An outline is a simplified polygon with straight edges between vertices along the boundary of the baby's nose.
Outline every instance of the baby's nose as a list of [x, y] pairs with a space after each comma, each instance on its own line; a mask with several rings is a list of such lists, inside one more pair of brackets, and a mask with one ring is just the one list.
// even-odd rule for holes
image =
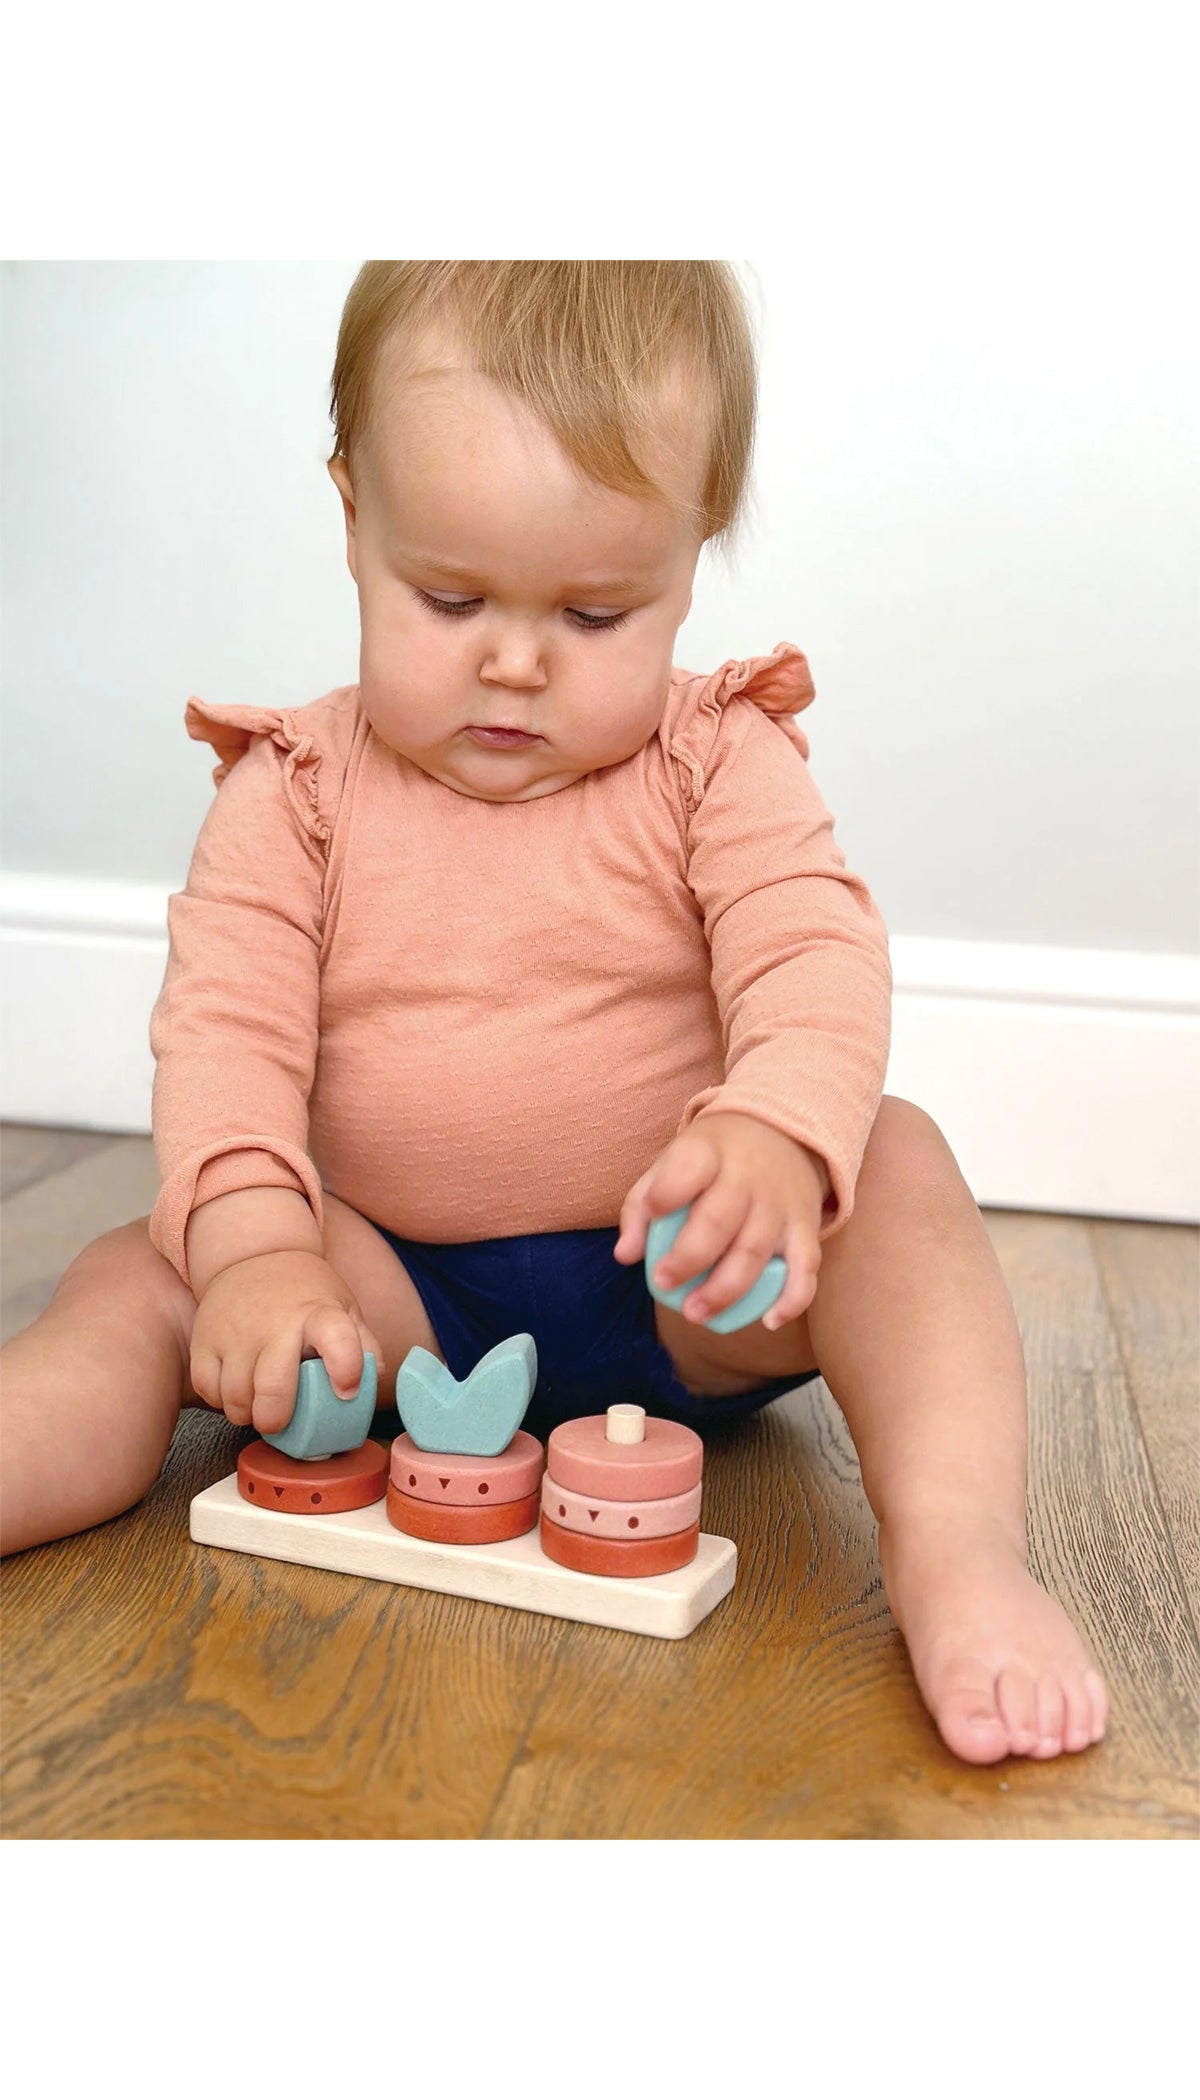
[[547, 675], [540, 645], [534, 637], [515, 633], [491, 644], [479, 673], [483, 683], [491, 685], [501, 685], [522, 691], [543, 691], [547, 683]]

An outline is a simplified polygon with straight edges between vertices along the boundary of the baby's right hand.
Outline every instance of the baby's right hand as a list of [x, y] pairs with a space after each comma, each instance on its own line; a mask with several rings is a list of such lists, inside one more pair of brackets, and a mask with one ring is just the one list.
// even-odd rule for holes
[[238, 1262], [213, 1277], [198, 1304], [189, 1350], [193, 1388], [209, 1406], [223, 1411], [231, 1423], [274, 1435], [286, 1427], [294, 1411], [301, 1359], [305, 1351], [322, 1357], [333, 1389], [344, 1398], [354, 1394], [362, 1377], [365, 1353], [374, 1353], [381, 1368], [384, 1354], [365, 1323], [352, 1292], [321, 1256], [295, 1250], [254, 1256]]

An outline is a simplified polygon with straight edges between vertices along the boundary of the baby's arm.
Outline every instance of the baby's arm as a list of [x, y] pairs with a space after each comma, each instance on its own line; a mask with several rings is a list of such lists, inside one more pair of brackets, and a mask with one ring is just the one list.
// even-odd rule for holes
[[690, 1214], [655, 1277], [664, 1289], [711, 1268], [708, 1282], [684, 1302], [684, 1315], [697, 1320], [720, 1314], [753, 1287], [773, 1253], [787, 1265], [786, 1288], [764, 1323], [773, 1328], [805, 1311], [815, 1292], [822, 1242], [849, 1218], [861, 1157], [881, 1099], [889, 1046], [891, 974], [885, 926], [862, 881], [847, 870], [825, 808], [798, 749], [746, 703], [724, 708], [703, 764], [689, 767], [688, 881], [702, 910], [712, 958], [712, 982], [725, 1040], [725, 1081], [694, 1096], [684, 1111], [677, 1136], [626, 1195], [616, 1259], [641, 1259], [651, 1219], [688, 1206]]
[[297, 1191], [271, 1187], [255, 1187], [231, 1192], [203, 1203], [190, 1214], [186, 1230], [186, 1256], [193, 1294], [200, 1299], [215, 1276], [235, 1263], [259, 1255], [290, 1251], [319, 1254], [323, 1252], [322, 1234], [307, 1200]]
[[[169, 900], [170, 951], [164, 983], [150, 1021], [154, 1057], [153, 1131], [163, 1184], [149, 1221], [151, 1240], [198, 1297], [217, 1272], [239, 1258], [289, 1247], [321, 1251], [321, 1181], [307, 1153], [308, 1107], [318, 1048], [324, 865], [287, 794], [287, 757], [269, 738], [261, 738], [233, 765], [201, 827], [184, 891]], [[195, 1246], [202, 1270], [192, 1276], [189, 1256]]]
[[830, 1182], [821, 1238], [840, 1228], [850, 1215], [858, 1169], [882, 1097], [890, 1040], [891, 973], [886, 926], [863, 881], [849, 870], [833, 832], [833, 821], [798, 750], [757, 710], [745, 703], [724, 709], [703, 790], [689, 823], [689, 883], [701, 907], [712, 960], [712, 984], [725, 1038], [725, 1083], [705, 1089], [688, 1103], [680, 1122], [681, 1133], [711, 1114], [732, 1112], [758, 1118], [824, 1160]]
[[191, 1379], [198, 1394], [231, 1418], [273, 1432], [286, 1424], [293, 1406], [303, 1349], [321, 1354], [336, 1388], [355, 1389], [366, 1349], [379, 1353], [348, 1288], [323, 1259], [321, 1183], [307, 1152], [308, 1107], [318, 1044], [324, 859], [279, 741], [264, 736], [233, 764], [201, 829], [184, 893], [170, 900], [171, 954], [150, 1030], [155, 1059], [154, 1133], [164, 1184], [151, 1219], [151, 1238], [188, 1284], [199, 1304], [192, 1332]]

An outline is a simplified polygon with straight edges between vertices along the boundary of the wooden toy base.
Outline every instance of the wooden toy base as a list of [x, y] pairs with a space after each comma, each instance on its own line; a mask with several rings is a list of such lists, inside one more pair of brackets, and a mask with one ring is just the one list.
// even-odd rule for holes
[[190, 1505], [190, 1534], [194, 1541], [259, 1557], [273, 1558], [663, 1638], [683, 1638], [733, 1589], [738, 1551], [733, 1541], [701, 1532], [696, 1558], [677, 1572], [631, 1579], [588, 1575], [555, 1564], [543, 1553], [536, 1530], [497, 1544], [468, 1547], [423, 1541], [398, 1531], [388, 1520], [383, 1501], [355, 1511], [315, 1516], [256, 1507], [241, 1497], [233, 1474], [197, 1494]]

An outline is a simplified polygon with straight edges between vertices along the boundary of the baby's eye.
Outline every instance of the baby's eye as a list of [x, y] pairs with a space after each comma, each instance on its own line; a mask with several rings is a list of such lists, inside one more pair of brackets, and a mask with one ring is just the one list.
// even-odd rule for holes
[[455, 618], [470, 611], [479, 601], [470, 599], [457, 601], [440, 599], [418, 589], [416, 593], [419, 599], [433, 611]]
[[[435, 612], [451, 618], [457, 618], [469, 613], [483, 601], [476, 598], [459, 600], [442, 599], [417, 588], [416, 594], [423, 603]], [[573, 618], [586, 630], [612, 630], [625, 625], [629, 615], [621, 613], [612, 615], [592, 615], [577, 609], [567, 608]]]

